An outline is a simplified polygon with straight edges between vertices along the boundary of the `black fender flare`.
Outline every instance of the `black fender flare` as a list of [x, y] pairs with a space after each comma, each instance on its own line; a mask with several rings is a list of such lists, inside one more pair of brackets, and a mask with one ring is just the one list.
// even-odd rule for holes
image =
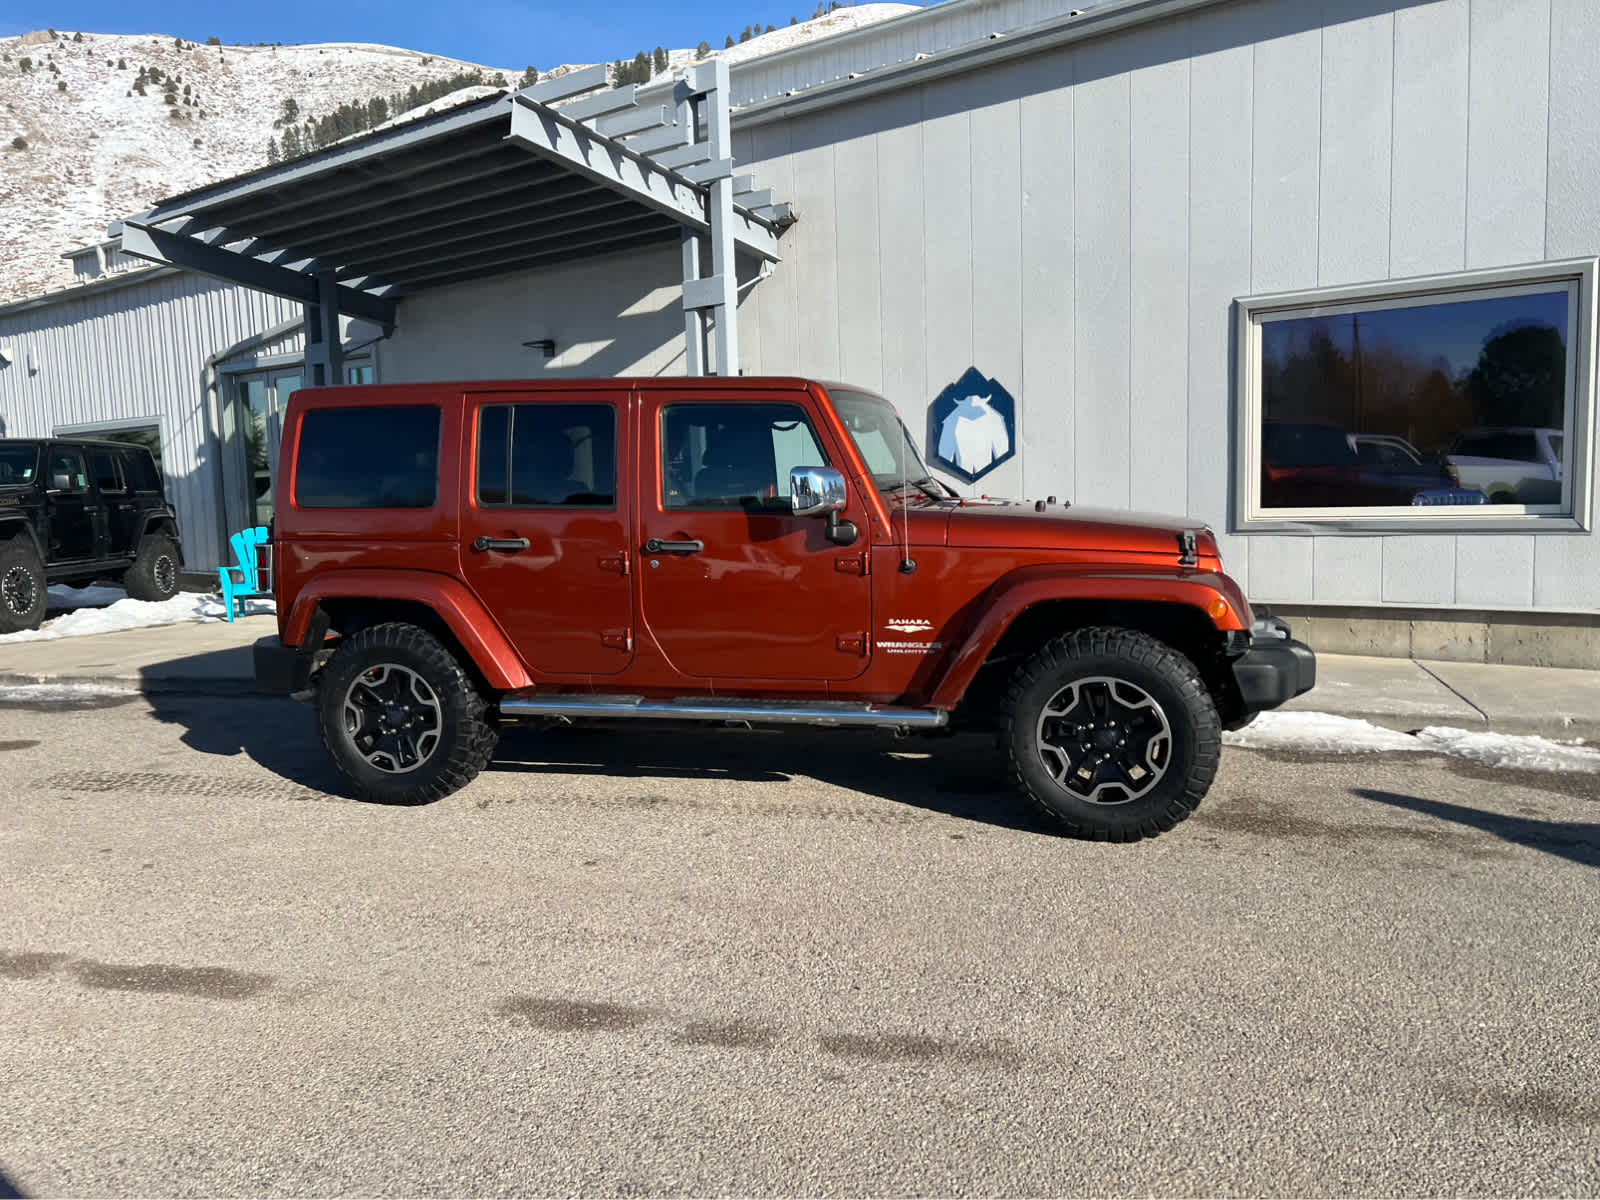
[[154, 530], [162, 533], [169, 537], [177, 548], [180, 567], [184, 565], [182, 541], [175, 513], [169, 508], [148, 511], [142, 515], [139, 536], [140, 541]]
[[11, 541], [20, 533], [25, 536], [42, 562], [48, 565], [48, 557], [40, 542], [34, 525], [26, 517], [19, 516], [11, 518], [0, 517], [0, 543]]

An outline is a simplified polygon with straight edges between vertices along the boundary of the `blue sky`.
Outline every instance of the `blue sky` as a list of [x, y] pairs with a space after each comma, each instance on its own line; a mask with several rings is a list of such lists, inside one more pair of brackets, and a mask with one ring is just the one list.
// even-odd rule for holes
[[104, 33], [163, 33], [198, 41], [214, 35], [226, 43], [358, 41], [380, 42], [500, 67], [515, 68], [630, 58], [640, 49], [693, 47], [703, 39], [720, 48], [727, 33], [736, 36], [748, 24], [786, 26], [791, 16], [806, 20], [816, 8], [816, 0], [709, 0], [682, 6], [642, 0], [610, 0], [604, 3], [515, 3], [508, 0], [381, 0], [280, 0], [267, 4], [219, 4], [212, 0], [157, 0], [135, 3], [119, 0], [5, 0], [0, 5], [0, 38], [43, 28]]

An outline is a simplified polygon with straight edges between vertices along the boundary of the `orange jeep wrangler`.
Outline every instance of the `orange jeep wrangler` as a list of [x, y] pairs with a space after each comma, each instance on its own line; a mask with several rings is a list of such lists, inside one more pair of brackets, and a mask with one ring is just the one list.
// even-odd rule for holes
[[1052, 499], [1026, 503], [958, 497], [931, 477], [892, 405], [860, 389], [802, 379], [746, 377], [393, 385], [305, 390], [292, 396], [283, 429], [273, 547], [279, 635], [255, 646], [256, 676], [267, 689], [315, 700], [324, 747], [358, 796], [396, 804], [428, 802], [466, 785], [491, 760], [500, 721], [528, 717], [936, 730], [956, 721], [997, 726], [1017, 790], [1062, 831], [1094, 839], [1131, 840], [1169, 830], [1200, 803], [1217, 769], [1221, 733], [1313, 686], [1315, 657], [1279, 620], [1256, 618], [1237, 584], [1223, 572], [1213, 534], [1199, 522], [1079, 508]]

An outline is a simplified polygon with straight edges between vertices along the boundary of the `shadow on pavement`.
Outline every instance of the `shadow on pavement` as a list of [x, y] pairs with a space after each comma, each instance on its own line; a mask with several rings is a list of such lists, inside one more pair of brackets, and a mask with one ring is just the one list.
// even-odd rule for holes
[[1460, 805], [1374, 789], [1351, 789], [1354, 796], [1479, 829], [1508, 842], [1546, 852], [1589, 867], [1600, 867], [1600, 823], [1560, 822], [1500, 814]]
[[[507, 724], [489, 772], [533, 776], [586, 775], [681, 780], [730, 780], [769, 785], [801, 776], [914, 808], [1019, 831], [1054, 835], [1011, 791], [1004, 762], [986, 736], [897, 739], [878, 731], [751, 731], [702, 727], [555, 727]], [[183, 726], [182, 744], [204, 755], [247, 756], [263, 768], [294, 784], [330, 794], [348, 794], [321, 747], [313, 706], [266, 695], [211, 696], [154, 689], [145, 696], [158, 720]], [[170, 679], [173, 669], [195, 660], [156, 664], [149, 678]]]
[[504, 729], [491, 771], [535, 774], [626, 776], [692, 780], [734, 780], [755, 783], [782, 782], [798, 776], [879, 797], [906, 806], [1019, 831], [1054, 835], [1011, 790], [1004, 761], [985, 735], [895, 739], [889, 733], [868, 731], [784, 731], [666, 727], [575, 726], [545, 730], [512, 724]]
[[7, 1175], [4, 1170], [0, 1168], [0, 1200], [24, 1200], [26, 1195]]

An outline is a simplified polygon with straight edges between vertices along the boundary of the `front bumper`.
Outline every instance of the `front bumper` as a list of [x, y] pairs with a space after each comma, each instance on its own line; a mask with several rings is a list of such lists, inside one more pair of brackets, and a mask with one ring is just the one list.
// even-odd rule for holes
[[1287, 701], [1312, 689], [1316, 680], [1316, 656], [1309, 646], [1293, 638], [1286, 623], [1277, 617], [1263, 616], [1258, 619], [1251, 631], [1248, 649], [1232, 661], [1231, 667], [1245, 713], [1251, 713], [1278, 707]]

